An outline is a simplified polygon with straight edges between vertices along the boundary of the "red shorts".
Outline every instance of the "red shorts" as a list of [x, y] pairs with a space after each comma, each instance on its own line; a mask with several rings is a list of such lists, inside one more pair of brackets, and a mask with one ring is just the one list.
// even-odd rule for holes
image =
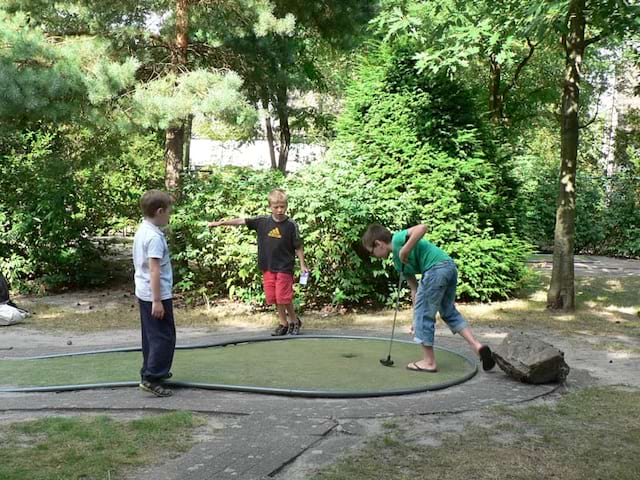
[[263, 274], [263, 286], [266, 298], [266, 303], [270, 305], [273, 304], [288, 304], [292, 302], [293, 296], [293, 273], [275, 272], [265, 271]]

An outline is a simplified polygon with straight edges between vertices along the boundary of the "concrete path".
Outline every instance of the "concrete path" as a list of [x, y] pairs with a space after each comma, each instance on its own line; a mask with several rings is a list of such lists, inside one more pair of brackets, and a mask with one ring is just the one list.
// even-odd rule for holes
[[[640, 260], [609, 257], [602, 256], [576, 255], [574, 259], [575, 276], [640, 276]], [[553, 264], [553, 256], [550, 254], [536, 254], [529, 258], [528, 263], [531, 266], [538, 269], [551, 272]]]

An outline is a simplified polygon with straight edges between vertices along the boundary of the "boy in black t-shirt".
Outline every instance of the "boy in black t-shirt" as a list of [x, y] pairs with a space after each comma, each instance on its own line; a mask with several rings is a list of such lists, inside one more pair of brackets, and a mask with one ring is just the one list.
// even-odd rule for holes
[[263, 274], [263, 283], [267, 304], [275, 304], [280, 323], [272, 335], [279, 336], [289, 334], [298, 336], [301, 326], [301, 322], [294, 309], [293, 302], [293, 275], [295, 256], [299, 259], [301, 272], [308, 272], [305, 262], [302, 244], [296, 223], [286, 215], [288, 204], [287, 194], [282, 189], [274, 189], [268, 195], [269, 208], [272, 214], [250, 218], [238, 218], [230, 220], [210, 222], [207, 226], [214, 227], [225, 225], [235, 226], [246, 225], [249, 229], [257, 231], [258, 249], [258, 265]]

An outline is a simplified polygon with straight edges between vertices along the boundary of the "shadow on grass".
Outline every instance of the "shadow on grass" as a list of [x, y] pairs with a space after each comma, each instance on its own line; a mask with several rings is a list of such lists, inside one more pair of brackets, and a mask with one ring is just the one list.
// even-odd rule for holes
[[637, 293], [640, 289], [640, 277], [634, 277], [581, 277], [576, 279], [576, 310], [572, 312], [555, 311], [546, 309], [546, 298], [550, 275], [533, 273], [514, 299], [486, 304], [471, 304], [459, 305], [460, 309], [471, 321], [472, 325], [480, 325], [496, 327], [500, 326], [525, 329], [542, 328], [569, 333], [583, 333], [595, 335], [613, 335], [640, 339], [640, 319], [638, 315], [640, 308], [640, 299]]

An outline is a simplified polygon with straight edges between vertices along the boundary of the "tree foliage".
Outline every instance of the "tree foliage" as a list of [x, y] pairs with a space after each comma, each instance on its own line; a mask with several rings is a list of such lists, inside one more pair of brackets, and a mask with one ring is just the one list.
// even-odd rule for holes
[[137, 222], [139, 198], [146, 189], [160, 186], [162, 178], [162, 150], [153, 136], [133, 136], [122, 139], [118, 133], [107, 129], [76, 126], [48, 126], [35, 131], [21, 132], [3, 136], [3, 148], [0, 152], [0, 189], [3, 193], [0, 202], [0, 263], [14, 286], [28, 288], [102, 284], [110, 277], [99, 246], [92, 241], [93, 236], [106, 233], [112, 229], [131, 226]]
[[207, 219], [231, 216], [251, 216], [265, 211], [267, 190], [279, 184], [289, 192], [291, 216], [298, 222], [305, 241], [305, 253], [312, 272], [313, 288], [305, 290], [303, 297], [307, 303], [361, 303], [385, 301], [390, 289], [388, 265], [371, 260], [360, 245], [360, 237], [370, 222], [379, 221], [395, 231], [423, 221], [430, 226], [429, 238], [455, 256], [461, 272], [460, 292], [465, 298], [485, 300], [507, 296], [518, 286], [523, 274], [528, 245], [515, 236], [513, 227], [515, 187], [507, 160], [499, 157], [498, 149], [474, 112], [465, 89], [443, 77], [427, 77], [417, 74], [411, 52], [382, 49], [369, 57], [359, 69], [347, 96], [345, 110], [337, 126], [338, 138], [329, 160], [309, 167], [284, 179], [224, 170], [216, 173], [204, 184], [197, 182], [187, 190], [175, 228], [181, 251], [187, 255], [178, 269], [187, 280], [189, 288], [200, 287], [204, 293], [224, 293], [256, 300], [260, 287], [260, 277], [255, 265], [255, 241], [252, 233], [223, 230], [203, 231], [200, 212], [206, 212]]

